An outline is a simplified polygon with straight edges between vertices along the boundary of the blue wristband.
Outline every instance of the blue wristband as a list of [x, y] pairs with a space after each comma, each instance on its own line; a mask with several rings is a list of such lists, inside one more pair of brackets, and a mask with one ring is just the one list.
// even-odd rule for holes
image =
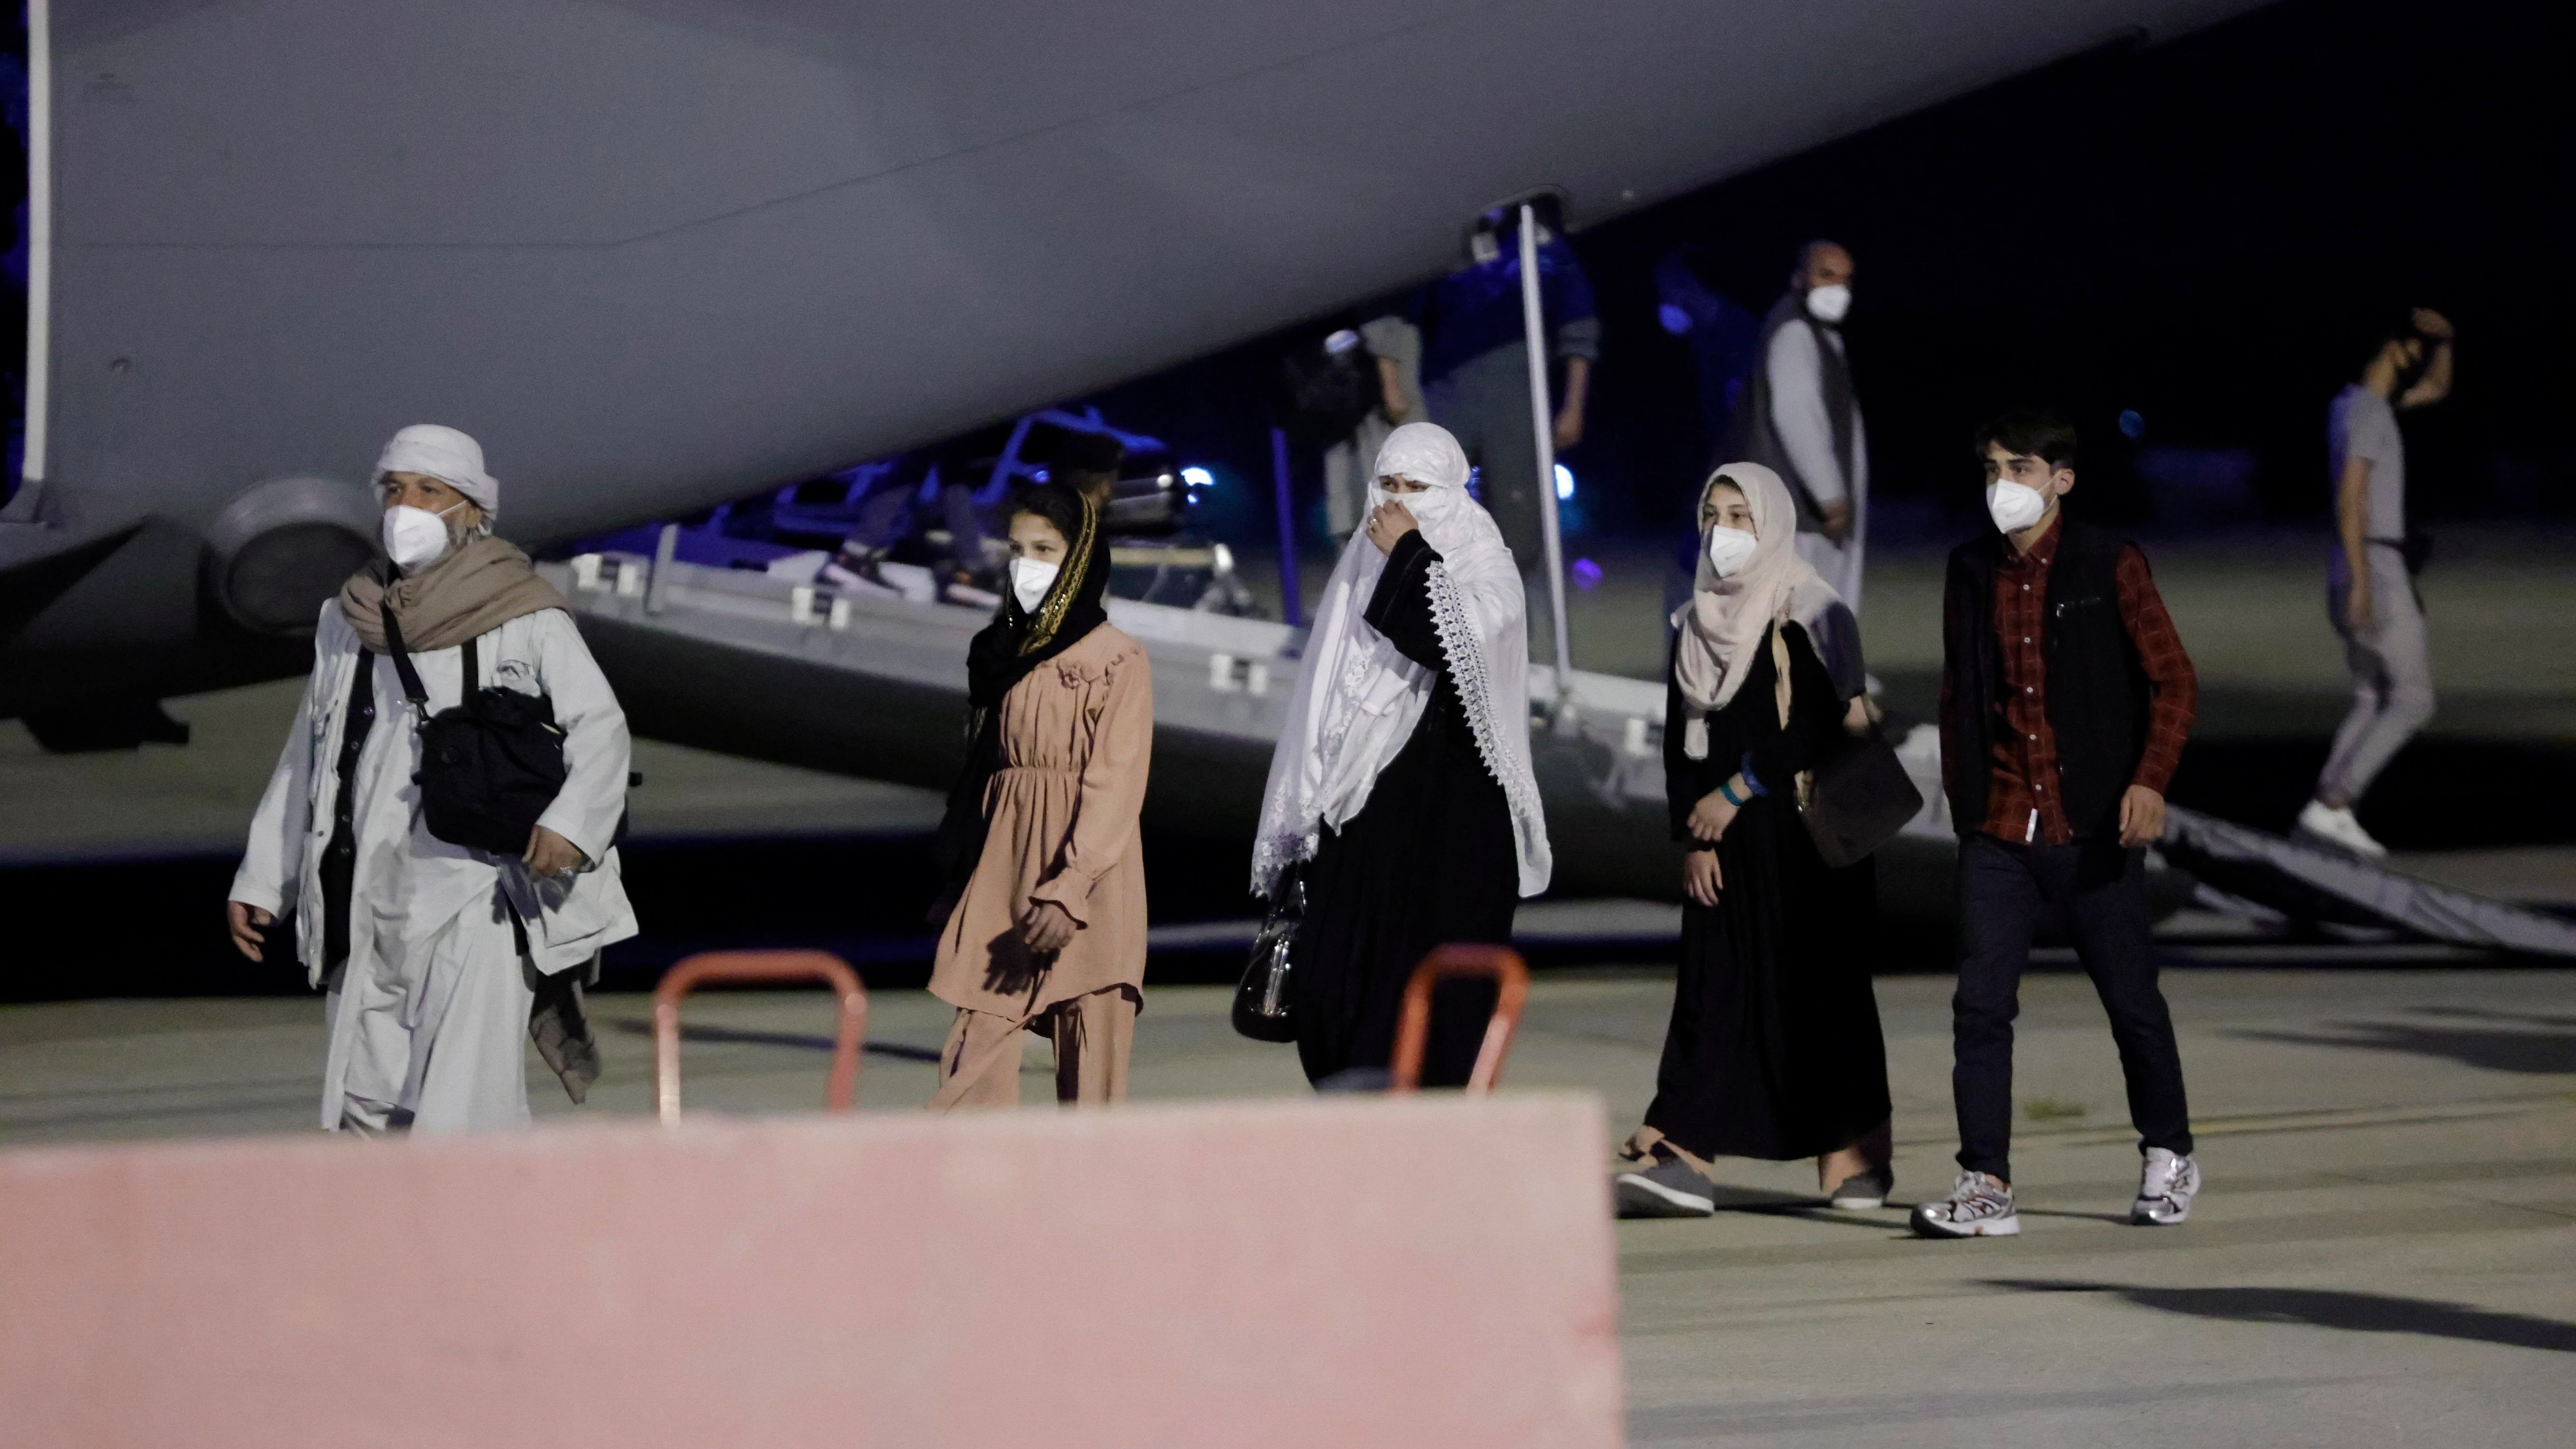
[[1731, 805], [1740, 808], [1749, 803], [1749, 797], [1740, 798], [1734, 793], [1731, 780], [1721, 782], [1717, 792]]

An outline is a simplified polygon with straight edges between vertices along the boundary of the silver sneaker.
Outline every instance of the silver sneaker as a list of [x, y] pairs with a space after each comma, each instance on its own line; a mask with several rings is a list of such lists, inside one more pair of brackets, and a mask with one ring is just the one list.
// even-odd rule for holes
[[2017, 1235], [2020, 1227], [2011, 1186], [1993, 1175], [1980, 1172], [1963, 1172], [1947, 1199], [1918, 1204], [1911, 1215], [1912, 1230], [1925, 1237], [1950, 1238]]
[[2145, 1150], [2140, 1184], [2130, 1220], [2135, 1225], [2171, 1226], [2182, 1223], [2189, 1217], [2196, 1194], [2202, 1186], [2202, 1175], [2194, 1158], [2157, 1147]]

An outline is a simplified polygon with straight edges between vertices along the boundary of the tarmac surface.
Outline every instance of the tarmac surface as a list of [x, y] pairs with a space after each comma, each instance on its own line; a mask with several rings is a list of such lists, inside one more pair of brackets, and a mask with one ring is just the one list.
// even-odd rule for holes
[[[2191, 1223], [2169, 1230], [2124, 1224], [2138, 1165], [2108, 1034], [2084, 978], [2059, 971], [2028, 979], [2020, 1028], [2016, 1172], [2025, 1228], [2019, 1239], [1927, 1244], [1905, 1235], [1901, 1210], [1854, 1214], [1815, 1207], [1808, 1164], [1724, 1163], [1731, 1207], [1712, 1220], [1624, 1222], [1619, 1238], [1631, 1442], [1647, 1445], [2402, 1445], [2576, 1444], [2576, 970], [2451, 967], [2392, 970], [2183, 969], [2168, 973], [2209, 1184]], [[323, 1035], [317, 999], [69, 1001], [0, 1008], [0, 1145], [313, 1129]], [[1543, 974], [1508, 1068], [1506, 1086], [1590, 1089], [1621, 1136], [1644, 1108], [1671, 994], [1668, 972], [1595, 970]], [[831, 1017], [820, 993], [757, 992], [691, 998], [683, 1079], [692, 1109], [770, 1113], [819, 1105]], [[1235, 1037], [1222, 988], [1151, 986], [1135, 1044], [1134, 1095], [1163, 1099], [1303, 1093], [1293, 1051]], [[1894, 1090], [1900, 1204], [1945, 1190], [1952, 1174], [1946, 981], [1914, 976], [1879, 983]], [[861, 1110], [909, 1111], [928, 1096], [947, 1008], [918, 991], [874, 996]], [[594, 997], [608, 1071], [579, 1110], [532, 1060], [531, 1095], [546, 1121], [648, 1111], [648, 1008], [641, 995]], [[1031, 1039], [1022, 1082], [1032, 1101], [1047, 1096], [1047, 1046]], [[1424, 1183], [1473, 1212], [1475, 1183]]]

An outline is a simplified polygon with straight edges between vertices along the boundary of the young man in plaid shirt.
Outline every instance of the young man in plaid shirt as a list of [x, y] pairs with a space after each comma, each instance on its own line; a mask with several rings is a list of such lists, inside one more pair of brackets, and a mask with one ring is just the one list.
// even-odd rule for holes
[[1991, 1236], [2018, 1233], [2009, 1166], [2013, 1022], [2035, 923], [2045, 908], [2061, 909], [2111, 1023], [2145, 1162], [2131, 1220], [2144, 1226], [2183, 1222], [2200, 1185], [2179, 1056], [2149, 937], [2142, 854], [2162, 833], [2164, 793], [2195, 715], [2196, 677], [2137, 545], [2063, 514], [2060, 501], [2075, 485], [2076, 432], [2045, 413], [2013, 411], [1986, 425], [1975, 437], [1995, 529], [1952, 552], [1945, 589], [1941, 729], [1946, 789], [1961, 843], [1958, 877], [1959, 975], [1954, 1002], [1954, 1085], [1962, 1173], [1950, 1197], [1917, 1207], [1912, 1225], [1927, 1237]]

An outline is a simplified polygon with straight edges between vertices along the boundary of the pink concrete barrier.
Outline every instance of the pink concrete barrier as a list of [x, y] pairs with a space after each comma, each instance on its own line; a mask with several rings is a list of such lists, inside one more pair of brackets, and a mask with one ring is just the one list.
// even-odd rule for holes
[[1599, 1103], [1577, 1095], [1442, 1096], [928, 1117], [890, 1115], [569, 1126], [518, 1135], [383, 1143], [277, 1139], [0, 1153], [0, 1445], [105, 1446], [618, 1449], [916, 1449], [1248, 1449], [1331, 1446], [1616, 1446], [1621, 1440], [1614, 1264]]

